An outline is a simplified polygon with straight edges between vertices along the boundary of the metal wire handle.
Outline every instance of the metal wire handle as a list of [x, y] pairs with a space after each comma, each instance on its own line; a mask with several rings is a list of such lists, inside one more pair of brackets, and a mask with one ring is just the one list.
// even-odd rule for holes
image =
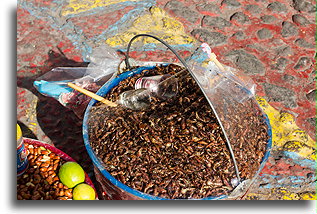
[[127, 69], [131, 69], [131, 67], [129, 61], [129, 52], [132, 42], [139, 37], [143, 36], [150, 37], [157, 40], [163, 44], [174, 53], [177, 57], [182, 63], [187, 70], [190, 71], [189, 66], [187, 64], [179, 55], [170, 45], [161, 39], [155, 36], [147, 34], [139, 34], [135, 36], [130, 40], [130, 41], [127, 47], [127, 49], [125, 61], [127, 68]]
[[[126, 56], [125, 61], [127, 69], [130, 70], [131, 68], [129, 61], [129, 52], [132, 42], [139, 37], [145, 36], [146, 37], [150, 37], [160, 42], [173, 52], [182, 63], [192, 76], [199, 86], [201, 88], [199, 82], [187, 64], [171, 46], [167, 43], [161, 39], [155, 36], [148, 34], [139, 34], [135, 36], [129, 41], [127, 48], [127, 51], [125, 55]], [[232, 149], [231, 144], [223, 126], [219, 117], [213, 105], [209, 100], [204, 90], [201, 89], [203, 93], [211, 107], [212, 108], [215, 115], [224, 134], [231, 157], [233, 161], [234, 166], [236, 175], [239, 183], [241, 183], [241, 179], [239, 173], [239, 171], [235, 157], [235, 156]]]

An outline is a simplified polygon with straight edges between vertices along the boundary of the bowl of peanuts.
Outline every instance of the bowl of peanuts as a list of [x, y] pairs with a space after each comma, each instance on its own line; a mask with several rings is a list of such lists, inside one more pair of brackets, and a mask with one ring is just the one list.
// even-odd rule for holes
[[[28, 138], [24, 138], [24, 142], [26, 151], [28, 155], [28, 159], [29, 165], [27, 170], [21, 175], [17, 177], [17, 199], [20, 200], [73, 200], [73, 189], [68, 187], [61, 182], [58, 176], [58, 173], [60, 166], [67, 162], [77, 162], [66, 154], [52, 145], [43, 142]], [[92, 182], [87, 173], [85, 173], [85, 179], [84, 183], [90, 185], [95, 191], [95, 188]], [[98, 199], [97, 194], [96, 195], [96, 199]]]

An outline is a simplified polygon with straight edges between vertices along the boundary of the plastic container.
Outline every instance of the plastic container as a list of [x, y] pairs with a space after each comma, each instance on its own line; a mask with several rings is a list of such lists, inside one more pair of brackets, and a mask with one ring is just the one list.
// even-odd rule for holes
[[161, 99], [166, 99], [174, 97], [177, 94], [178, 90], [178, 84], [177, 79], [173, 77], [169, 74], [164, 74], [166, 75], [159, 75], [147, 77], [142, 77], [137, 80], [135, 84], [135, 89], [139, 89], [144, 88], [148, 89], [154, 96], [156, 96]]
[[118, 98], [117, 103], [127, 108], [134, 110], [145, 110], [150, 107], [151, 97], [155, 97], [163, 100], [171, 98], [177, 94], [178, 88], [178, 83], [176, 78], [171, 75], [167, 74], [165, 75], [159, 75], [146, 77], [142, 77], [137, 80], [135, 84], [135, 90], [129, 90], [122, 93], [120, 95]]
[[118, 97], [117, 103], [127, 108], [134, 110], [143, 110], [149, 107], [151, 100], [151, 95], [150, 93], [147, 89], [143, 88], [138, 88], [140, 89], [126, 91], [120, 94], [119, 99]]
[[19, 176], [23, 174], [26, 170], [28, 168], [28, 164], [27, 153], [24, 144], [24, 140], [22, 135], [22, 131], [19, 125], [17, 123], [17, 176]]
[[[169, 200], [169, 199], [157, 197], [147, 194], [141, 192], [131, 188], [122, 183], [116, 179], [104, 168], [102, 160], [97, 157], [94, 152], [90, 145], [88, 131], [88, 120], [90, 112], [91, 107], [97, 103], [93, 98], [88, 105], [84, 115], [83, 126], [83, 133], [84, 143], [86, 148], [89, 155], [92, 160], [95, 167], [96, 179], [100, 183], [100, 187], [104, 193], [105, 199], [124, 200]], [[223, 195], [215, 197], [212, 196], [204, 198], [200, 200], [208, 200], [231, 199], [239, 199], [239, 197], [243, 196], [250, 187], [264, 166], [270, 154], [270, 150], [272, 145], [272, 138], [271, 127], [267, 116], [263, 113], [268, 129], [269, 140], [266, 148], [266, 152], [261, 162], [259, 169], [255, 174], [253, 178], [245, 181], [241, 183], [233, 190], [232, 194], [228, 195]], [[140, 73], [144, 70], [149, 70], [154, 68], [156, 66], [151, 66], [149, 67], [141, 67], [124, 73], [111, 80], [105, 84], [100, 88], [96, 94], [100, 96], [104, 96], [109, 93], [111, 89], [119, 84], [123, 80], [129, 77]]]

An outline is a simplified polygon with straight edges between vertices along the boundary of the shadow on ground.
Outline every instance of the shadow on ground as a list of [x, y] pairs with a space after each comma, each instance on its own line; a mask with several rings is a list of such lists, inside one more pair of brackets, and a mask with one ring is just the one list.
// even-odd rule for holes
[[[82, 136], [82, 120], [76, 116], [74, 112], [60, 104], [58, 101], [53, 98], [44, 96], [37, 91], [33, 84], [35, 79], [49, 71], [55, 67], [86, 67], [88, 63], [82, 62], [78, 62], [67, 59], [63, 53], [55, 52], [51, 50], [48, 54], [48, 59], [44, 64], [44, 66], [35, 68], [37, 71], [33, 76], [21, 77], [18, 71], [17, 86], [28, 90], [34, 94], [38, 99], [36, 110], [38, 124], [47, 137], [50, 139], [53, 145], [67, 154], [77, 161], [89, 175], [95, 184], [95, 180], [93, 170], [93, 165], [85, 148]], [[30, 138], [37, 139], [36, 133], [34, 133], [27, 127], [20, 122], [21, 127], [25, 136]], [[26, 68], [26, 74], [31, 74], [27, 70], [32, 68]]]

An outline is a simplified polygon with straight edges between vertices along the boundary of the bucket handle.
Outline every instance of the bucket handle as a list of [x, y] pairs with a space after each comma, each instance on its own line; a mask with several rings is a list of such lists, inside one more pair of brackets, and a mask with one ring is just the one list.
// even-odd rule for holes
[[[125, 55], [126, 59], [125, 57], [126, 68], [131, 71], [131, 67], [129, 61], [129, 53], [132, 42], [139, 37], [143, 36], [146, 37], [150, 37], [156, 40], [157, 40], [163, 44], [177, 56], [177, 57], [188, 71], [193, 75], [193, 73], [187, 64], [171, 46], [167, 43], [161, 39], [155, 36], [148, 34], [139, 34], [135, 36], [129, 41], [127, 48], [127, 51]], [[218, 121], [225, 136], [227, 143], [228, 148], [232, 158], [235, 171], [239, 185], [241, 183], [241, 179], [239, 173], [239, 171], [235, 156], [229, 139], [223, 126], [218, 115], [213, 107], [212, 103], [209, 102], [209, 103], [214, 111], [215, 114]], [[194, 79], [197, 81], [195, 77]], [[206, 97], [205, 93], [204, 94]]]
[[132, 42], [139, 37], [145, 36], [146, 37], [150, 37], [156, 40], [157, 40], [163, 44], [177, 56], [177, 57], [188, 71], [190, 71], [190, 69], [189, 67], [183, 58], [181, 58], [177, 52], [167, 43], [161, 39], [155, 36], [148, 34], [139, 34], [135, 36], [129, 41], [127, 48], [127, 51], [125, 55], [125, 61], [127, 69], [130, 70], [131, 68], [131, 66], [129, 62], [129, 53]]

